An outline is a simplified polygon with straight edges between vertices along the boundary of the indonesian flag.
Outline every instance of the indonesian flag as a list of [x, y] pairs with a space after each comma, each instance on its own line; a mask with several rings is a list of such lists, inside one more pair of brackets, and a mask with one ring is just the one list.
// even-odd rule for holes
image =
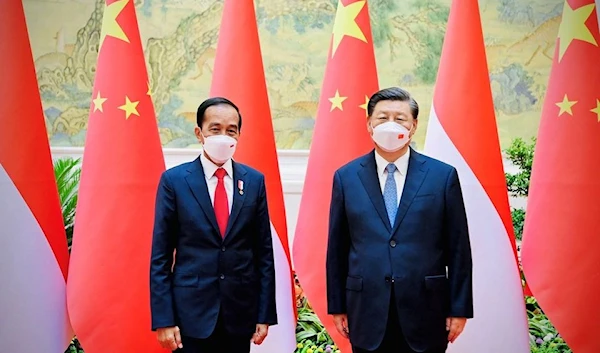
[[296, 348], [295, 330], [296, 322], [296, 313], [287, 229], [283, 195], [274, 136], [261, 53], [253, 0], [225, 0], [224, 9], [217, 48], [210, 96], [220, 96], [228, 98], [239, 107], [243, 121], [239, 142], [234, 159], [257, 169], [265, 174], [268, 207], [271, 223], [276, 279], [276, 301], [278, 324], [270, 327], [268, 336], [261, 345], [252, 345], [251, 352], [293, 352]]
[[466, 208], [473, 258], [474, 318], [468, 321], [464, 331], [455, 343], [449, 346], [448, 352], [473, 353], [522, 353], [530, 351], [527, 318], [524, 304], [523, 291], [518, 269], [514, 236], [491, 91], [482, 31], [477, 0], [453, 0], [450, 12], [428, 127], [424, 152], [455, 167], [458, 172]]
[[533, 163], [522, 249], [522, 260], [526, 278], [542, 309], [573, 351], [577, 353], [600, 352], [600, 344], [595, 331], [600, 310], [596, 304], [600, 286], [600, 49], [600, 37], [596, 4], [591, 0], [570, 0], [565, 2], [553, 63], [543, 109]]
[[310, 304], [342, 352], [351, 352], [349, 340], [341, 336], [337, 331], [332, 319], [327, 313], [326, 276], [325, 271], [330, 201], [334, 172], [344, 164], [366, 153], [373, 148], [373, 143], [367, 131], [367, 104], [370, 96], [378, 90], [378, 82], [369, 17], [367, 1], [340, 0], [338, 4], [325, 74], [308, 162], [293, 247], [294, 266], [300, 282]]
[[66, 309], [65, 286], [68, 264], [68, 254], [66, 237], [36, 77], [23, 8], [21, 1], [0, 1], [0, 8], [0, 129], [0, 340], [2, 352], [37, 353], [41, 352], [64, 353], [72, 336]]
[[109, 1], [105, 6], [97, 66], [84, 153], [67, 289], [68, 308], [74, 329], [86, 353], [127, 352], [164, 352], [151, 329], [150, 310], [149, 271], [155, 196], [160, 176], [165, 168], [154, 110], [150, 94], [145, 64], [133, 0]]

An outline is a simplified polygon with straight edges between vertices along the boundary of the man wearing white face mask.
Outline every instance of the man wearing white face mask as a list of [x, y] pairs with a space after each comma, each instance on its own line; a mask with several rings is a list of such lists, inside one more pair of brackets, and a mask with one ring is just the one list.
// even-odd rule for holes
[[334, 176], [330, 215], [327, 257], [327, 280], [328, 312], [332, 315], [339, 333], [350, 339], [354, 352], [441, 353], [460, 335], [468, 318], [473, 318], [472, 279], [472, 262], [467, 222], [459, 179], [455, 168], [432, 158], [417, 153], [408, 145], [418, 126], [418, 105], [408, 92], [399, 88], [388, 88], [373, 94], [368, 104], [367, 130], [375, 144], [375, 150], [351, 162], [337, 170]]
[[215, 352], [246, 353], [250, 352], [250, 343], [261, 344], [267, 336], [269, 326], [277, 323], [275, 296], [275, 274], [271, 234], [264, 177], [260, 172], [232, 160], [242, 125], [242, 117], [234, 103], [224, 98], [218, 97], [205, 100], [198, 108], [195, 133], [203, 148], [203, 154], [192, 162], [169, 169], [162, 175], [157, 192], [150, 274], [152, 329], [156, 331], [159, 342], [165, 348], [186, 353], [211, 353]]

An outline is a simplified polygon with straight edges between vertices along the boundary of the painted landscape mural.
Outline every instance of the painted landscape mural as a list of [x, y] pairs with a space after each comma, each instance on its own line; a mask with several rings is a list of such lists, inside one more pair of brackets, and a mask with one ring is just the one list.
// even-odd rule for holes
[[[183, 148], [199, 147], [193, 135], [196, 107], [208, 95], [223, 4], [222, 0], [135, 0], [162, 144], [166, 147]], [[278, 149], [308, 149], [310, 145], [337, 0], [255, 0], [267, 82]], [[563, 4], [562, 0], [479, 0], [492, 86], [502, 146], [506, 147], [512, 138], [536, 136]], [[83, 146], [85, 136], [102, 20], [103, 0], [24, 0], [29, 30], [50, 141], [53, 146]], [[420, 128], [415, 139], [417, 148], [421, 148], [424, 140], [438, 64], [451, 0], [370, 0], [369, 5], [379, 76], [380, 88], [395, 85], [408, 89], [421, 105]], [[464, 107], [465, 128], [471, 119], [477, 119], [477, 112], [470, 110], [470, 96], [457, 103]]]

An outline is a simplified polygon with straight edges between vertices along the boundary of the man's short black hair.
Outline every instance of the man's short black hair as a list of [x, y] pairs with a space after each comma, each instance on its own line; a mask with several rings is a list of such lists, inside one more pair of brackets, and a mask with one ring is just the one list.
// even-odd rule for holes
[[205, 112], [209, 107], [219, 105], [228, 105], [234, 108], [238, 114], [239, 118], [238, 131], [239, 133], [241, 131], [242, 123], [242, 117], [240, 113], [239, 108], [232, 102], [226, 98], [222, 97], [211, 97], [202, 102], [198, 108], [197, 113], [197, 126], [202, 128], [202, 124], [205, 116]]
[[377, 103], [381, 101], [390, 100], [401, 101], [408, 102], [410, 107], [413, 118], [416, 119], [418, 118], [419, 108], [418, 104], [415, 99], [411, 96], [409, 92], [401, 88], [397, 87], [390, 87], [379, 91], [372, 95], [370, 99], [368, 104], [367, 111], [369, 117], [371, 116]]

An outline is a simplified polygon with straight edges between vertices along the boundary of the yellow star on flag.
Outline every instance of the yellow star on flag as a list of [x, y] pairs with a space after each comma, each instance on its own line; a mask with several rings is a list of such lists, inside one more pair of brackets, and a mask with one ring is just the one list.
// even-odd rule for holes
[[129, 39], [117, 21], [118, 15], [123, 11], [124, 7], [128, 4], [130, 0], [120, 0], [112, 3], [106, 6], [103, 17], [101, 34], [100, 43], [100, 50], [102, 47], [103, 43], [107, 36], [110, 36], [124, 41], [129, 43]]
[[150, 82], [147, 83], [148, 88], [147, 95], [151, 97], [152, 97], [152, 94]]
[[569, 101], [569, 100], [566, 94], [565, 95], [562, 102], [555, 103], [560, 109], [558, 116], [560, 116], [566, 112], [567, 113], [572, 116], [573, 115], [572, 111], [572, 107], [578, 102], [576, 101]]
[[590, 111], [596, 114], [597, 114], [598, 122], [600, 122], [600, 100], [597, 99], [596, 102], [596, 108], [595, 108]]
[[368, 108], [369, 98], [366, 94], [365, 97], [365, 103], [360, 105], [359, 107], [365, 110], [366, 117], [367, 115], [368, 117]]
[[367, 41], [365, 36], [360, 27], [356, 22], [356, 18], [366, 4], [366, 0], [357, 1], [346, 6], [343, 5], [341, 0], [339, 0], [333, 29], [333, 40], [332, 57], [334, 56], [344, 36], [349, 36], [360, 40], [366, 43]]
[[562, 20], [559, 29], [558, 38], [560, 38], [559, 45], [559, 62], [561, 61], [568, 48], [575, 39], [583, 41], [598, 46], [595, 38], [585, 23], [590, 16], [594, 9], [595, 5], [594, 3], [582, 6], [575, 10], [570, 7], [569, 3], [565, 0], [563, 11]]
[[139, 114], [137, 110], [137, 106], [139, 103], [139, 101], [131, 102], [130, 100], [126, 95], [126, 103], [118, 108], [126, 112], [126, 119], [128, 119], [132, 113], [133, 114], [139, 117]]
[[348, 97], [343, 97], [339, 95], [339, 91], [337, 89], [334, 97], [328, 99], [332, 103], [330, 111], [332, 111], [336, 108], [341, 109], [339, 110], [343, 111], [342, 102], [346, 100], [347, 98]]
[[98, 110], [101, 112], [103, 112], [103, 103], [108, 99], [106, 98], [102, 98], [99, 90], [95, 99], [93, 99], [93, 101], [94, 107], [93, 112], [95, 112]]

